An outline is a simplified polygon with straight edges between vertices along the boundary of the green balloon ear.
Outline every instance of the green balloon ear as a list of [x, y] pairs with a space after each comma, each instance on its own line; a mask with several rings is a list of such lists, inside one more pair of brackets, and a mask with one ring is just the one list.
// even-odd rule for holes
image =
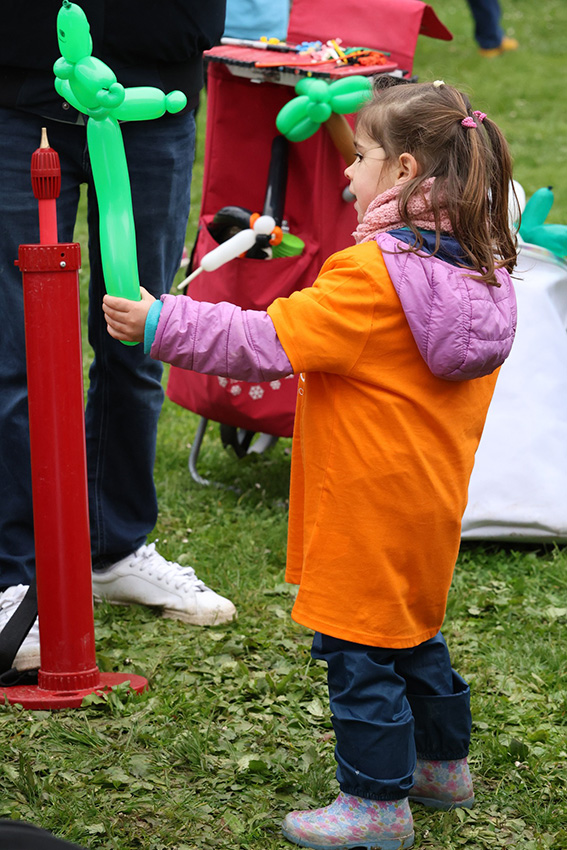
[[120, 83], [116, 82], [111, 84], [108, 90], [102, 89], [97, 92], [96, 97], [98, 103], [106, 109], [112, 109], [117, 107], [124, 101], [125, 95], [124, 87]]
[[554, 201], [554, 195], [551, 187], [542, 187], [535, 192], [529, 199], [522, 214], [521, 228], [529, 228], [543, 224], [550, 212]]
[[329, 84], [322, 80], [304, 77], [296, 84], [295, 89], [296, 94], [301, 95], [306, 95], [311, 99], [324, 102], [329, 100], [329, 91], [330, 87]]
[[358, 76], [354, 75], [334, 82], [330, 84], [329, 88], [331, 103], [333, 111], [339, 114], [351, 114], [355, 112], [367, 101], [372, 98], [372, 83], [368, 77]]
[[371, 95], [373, 88], [370, 77], [359, 75], [352, 75], [333, 81], [329, 86], [333, 94], [352, 92], [362, 92]]
[[317, 131], [319, 124], [313, 122], [308, 116], [308, 107], [310, 103], [309, 97], [305, 95], [293, 99], [286, 104], [280, 111], [276, 119], [276, 126], [279, 132], [291, 141], [295, 142], [302, 141], [308, 138]]
[[74, 64], [67, 61], [64, 57], [60, 57], [54, 64], [53, 70], [56, 77], [60, 80], [68, 80], [73, 76], [74, 72]]

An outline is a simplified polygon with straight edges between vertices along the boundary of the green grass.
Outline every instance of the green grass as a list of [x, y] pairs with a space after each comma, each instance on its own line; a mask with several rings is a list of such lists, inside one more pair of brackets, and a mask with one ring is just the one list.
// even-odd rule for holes
[[[186, 463], [197, 424], [197, 417], [166, 400], [161, 420], [156, 473], [161, 512], [154, 537], [164, 555], [196, 566], [199, 576], [236, 602], [240, 616], [233, 625], [203, 630], [158, 618], [148, 609], [97, 606], [94, 614], [99, 667], [147, 676], [150, 690], [136, 697], [121, 687], [79, 709], [50, 713], [0, 706], [0, 817], [23, 818], [94, 850], [199, 850], [212, 847], [281, 850], [289, 845], [279, 836], [279, 822], [289, 809], [331, 802], [335, 793], [332, 731], [326, 703], [325, 670], [309, 658], [310, 633], [289, 619], [294, 589], [282, 583], [285, 554], [290, 440], [281, 440], [270, 455], [239, 460], [222, 449], [216, 425], [209, 425], [198, 464], [201, 474], [226, 486], [202, 488], [192, 482]], [[471, 758], [478, 803], [471, 812], [435, 813], [415, 806], [416, 846], [423, 848], [506, 848], [567, 850], [567, 690], [565, 634], [567, 619], [567, 548], [468, 544], [462, 546], [444, 628], [456, 666], [471, 684], [474, 725]], [[441, 78], [467, 88], [476, 106], [497, 119], [511, 140], [517, 177], [529, 193], [552, 182], [556, 189], [552, 219], [567, 224], [565, 113], [561, 106], [567, 8], [562, 0], [504, 0], [506, 29], [520, 39], [522, 51], [492, 60], [478, 59], [465, 0], [438, 0], [434, 8], [456, 36], [451, 44], [421, 38], [413, 71], [422, 79]], [[194, 239], [202, 169], [204, 114], [202, 110], [193, 209], [187, 244]], [[81, 284], [84, 305], [88, 269], [86, 249]], [[83, 214], [76, 236], [86, 245]]]
[[[123, 687], [81, 709], [56, 713], [4, 708], [0, 713], [2, 746], [0, 817], [25, 818], [93, 848], [284, 848], [278, 825], [288, 808], [329, 802], [335, 791], [332, 734], [327, 712], [324, 667], [309, 662], [309, 634], [289, 620], [292, 589], [281, 583], [285, 515], [278, 503], [284, 493], [263, 493], [254, 486], [255, 472], [242, 495], [205, 491], [194, 501], [189, 550], [203, 573], [238, 602], [240, 615], [236, 624], [215, 629], [191, 629], [138, 608], [120, 610], [104, 604], [96, 609], [98, 660], [102, 668], [141, 673], [150, 679], [147, 694], [129, 697]], [[473, 685], [474, 736], [471, 757], [479, 805], [470, 812], [436, 813], [413, 807], [420, 848], [567, 848], [566, 769], [567, 690], [564, 641], [567, 556], [559, 550], [541, 551], [467, 545], [462, 552], [451, 597], [446, 628], [455, 663]]]

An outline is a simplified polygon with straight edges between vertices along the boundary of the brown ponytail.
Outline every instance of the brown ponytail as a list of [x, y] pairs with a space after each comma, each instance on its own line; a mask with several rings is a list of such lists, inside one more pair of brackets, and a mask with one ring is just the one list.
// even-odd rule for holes
[[415, 157], [420, 170], [418, 176], [403, 185], [399, 195], [400, 217], [415, 235], [416, 241], [410, 250], [419, 251], [423, 246], [423, 238], [408, 216], [408, 204], [411, 198], [421, 191], [423, 181], [432, 177], [436, 178], [431, 189], [431, 201], [435, 218], [437, 235], [435, 251], [439, 248], [441, 211], [447, 211], [455, 238], [462, 247], [467, 263], [487, 283], [496, 284], [495, 269], [502, 266], [511, 272], [516, 264], [516, 242], [509, 225], [508, 200], [512, 177], [512, 161], [505, 138], [495, 123], [481, 113], [473, 114], [468, 98], [456, 89], [443, 83], [398, 86], [377, 90], [373, 100], [362, 108], [357, 117], [357, 124], [385, 150], [388, 159], [395, 160], [405, 151]]

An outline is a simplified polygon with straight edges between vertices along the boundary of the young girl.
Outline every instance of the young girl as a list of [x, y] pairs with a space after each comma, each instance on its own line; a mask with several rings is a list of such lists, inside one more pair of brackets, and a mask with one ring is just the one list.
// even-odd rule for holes
[[340, 794], [331, 805], [312, 811], [291, 812], [283, 823], [287, 839], [312, 848], [408, 848], [414, 841], [408, 798], [441, 809], [474, 804], [467, 757], [471, 727], [468, 684], [453, 670], [440, 629], [457, 554], [470, 474], [500, 365], [510, 351], [515, 329], [515, 300], [510, 278], [517, 257], [507, 218], [511, 163], [505, 139], [488, 116], [472, 111], [465, 96], [441, 82], [392, 87], [379, 92], [359, 113], [356, 128], [357, 160], [346, 169], [358, 216], [355, 245], [329, 257], [313, 286], [275, 301], [266, 312], [244, 311], [228, 303], [209, 304], [166, 295], [157, 303], [145, 292], [140, 303], [104, 296], [108, 333], [120, 340], [143, 341], [152, 356], [188, 369], [248, 381], [269, 381], [295, 372], [300, 375], [293, 447], [286, 579], [300, 586], [292, 617], [315, 632], [312, 655], [327, 662]]

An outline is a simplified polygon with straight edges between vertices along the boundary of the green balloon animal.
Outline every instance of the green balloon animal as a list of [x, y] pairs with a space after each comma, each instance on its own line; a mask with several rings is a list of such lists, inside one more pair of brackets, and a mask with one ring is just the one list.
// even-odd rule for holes
[[298, 95], [286, 104], [277, 115], [276, 126], [280, 133], [293, 142], [300, 142], [312, 136], [324, 122], [328, 121], [333, 113], [344, 115], [356, 112], [364, 102], [370, 99], [372, 92], [372, 84], [370, 78], [359, 75], [353, 75], [335, 81], [329, 84], [320, 79], [304, 78], [297, 83], [295, 90]]
[[115, 74], [105, 63], [91, 55], [93, 46], [88, 20], [83, 10], [69, 0], [63, 0], [57, 19], [58, 44], [62, 55], [54, 64], [55, 89], [69, 104], [88, 116], [87, 139], [94, 182], [99, 208], [101, 254], [105, 284], [109, 294], [136, 300], [141, 298], [138, 271], [135, 231], [128, 168], [119, 120], [144, 120], [158, 118], [166, 112], [175, 113], [183, 109], [187, 102], [184, 94], [178, 90], [167, 94], [154, 87], [135, 87], [125, 88], [118, 82]]
[[546, 219], [550, 212], [554, 201], [552, 187], [543, 187], [535, 191], [528, 201], [522, 214], [519, 232], [524, 241], [545, 248], [560, 258], [567, 258], [567, 225], [545, 223]]

